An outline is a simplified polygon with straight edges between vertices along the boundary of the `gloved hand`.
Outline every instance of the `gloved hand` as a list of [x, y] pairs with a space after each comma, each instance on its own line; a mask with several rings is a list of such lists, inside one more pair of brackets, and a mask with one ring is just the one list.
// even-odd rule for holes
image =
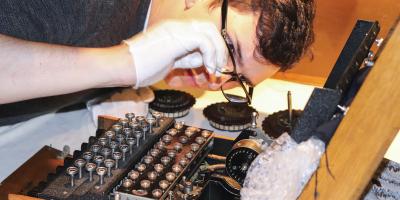
[[124, 41], [128, 46], [133, 60], [136, 73], [136, 84], [133, 86], [136, 88], [150, 85], [163, 79], [172, 69], [179, 68], [196, 68], [204, 65], [209, 73], [213, 74], [220, 75], [219, 71], [226, 65], [227, 59], [227, 50], [222, 37], [214, 24], [208, 22], [190, 21], [185, 22], [167, 21], [149, 29], [145, 32]]

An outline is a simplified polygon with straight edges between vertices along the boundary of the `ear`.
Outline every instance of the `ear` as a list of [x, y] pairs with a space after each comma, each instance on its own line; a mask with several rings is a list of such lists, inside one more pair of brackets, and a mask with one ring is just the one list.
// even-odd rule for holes
[[191, 8], [196, 4], [197, 0], [185, 0], [185, 10], [187, 10]]

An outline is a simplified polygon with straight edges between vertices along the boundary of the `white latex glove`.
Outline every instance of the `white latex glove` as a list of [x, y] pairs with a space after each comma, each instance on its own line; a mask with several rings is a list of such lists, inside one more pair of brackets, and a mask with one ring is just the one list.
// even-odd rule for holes
[[190, 21], [185, 22], [171, 21], [167, 21], [149, 29], [145, 32], [124, 41], [128, 46], [133, 60], [136, 73], [136, 81], [135, 88], [151, 85], [163, 79], [172, 69], [179, 68], [196, 68], [204, 65], [209, 73], [219, 75], [219, 71], [226, 65], [227, 59], [227, 50], [223, 39], [220, 33], [214, 24], [208, 22]]

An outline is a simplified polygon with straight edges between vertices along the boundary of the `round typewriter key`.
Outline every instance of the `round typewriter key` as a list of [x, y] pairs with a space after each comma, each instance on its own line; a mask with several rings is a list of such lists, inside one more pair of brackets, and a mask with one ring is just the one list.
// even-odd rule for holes
[[128, 177], [133, 180], [135, 180], [139, 178], [140, 174], [138, 171], [134, 170], [133, 170], [129, 172]]
[[118, 146], [118, 143], [115, 141], [111, 141], [109, 145], [112, 151], [111, 153], [114, 153]]
[[102, 146], [103, 147], [107, 145], [108, 139], [104, 137], [100, 137], [98, 140], [98, 144]]
[[179, 121], [181, 122], [177, 122], [174, 124], [174, 128], [178, 130], [182, 129], [184, 126], [184, 121]]
[[156, 120], [155, 123], [155, 127], [159, 127], [160, 125], [160, 120], [162, 117], [162, 113], [160, 112], [152, 112], [152, 114]]
[[177, 174], [181, 172], [183, 168], [182, 167], [181, 165], [175, 164], [172, 166], [172, 171], [176, 173]]
[[149, 117], [148, 116], [147, 121], [149, 125], [149, 133], [152, 134], [153, 132], [153, 128], [155, 124], [156, 121], [154, 117]]
[[189, 160], [193, 158], [193, 153], [191, 152], [189, 152], [185, 154], [186, 158], [190, 159]]
[[95, 155], [93, 159], [94, 161], [97, 165], [99, 167], [100, 167], [102, 162], [104, 161], [104, 157], [100, 155], [97, 155], [96, 157]]
[[87, 163], [91, 162], [90, 161], [93, 157], [93, 153], [89, 151], [85, 152], [84, 152], [82, 156], [82, 158], [86, 160]]
[[137, 122], [138, 122], [140, 126], [142, 126], [144, 125], [142, 124], [146, 122], [146, 118], [143, 116], [136, 116], [136, 118], [135, 118]]
[[115, 169], [118, 169], [119, 163], [119, 161], [122, 157], [122, 153], [120, 152], [115, 152], [113, 153], [112, 154], [112, 158], [115, 159], [116, 163], [115, 161]]
[[155, 198], [160, 198], [161, 197], [163, 193], [161, 189], [154, 189], [152, 192], [152, 196]]
[[73, 167], [68, 167], [66, 171], [67, 174], [70, 175], [70, 181], [71, 181], [70, 183], [71, 187], [74, 187], [74, 176], [77, 172], [78, 174], [78, 168], [71, 166]]
[[112, 126], [113, 132], [114, 130], [116, 134], [120, 134], [122, 129], [122, 126], [118, 124], [115, 124]]
[[124, 127], [123, 132], [126, 137], [131, 137], [133, 132], [131, 128], [125, 128]]
[[111, 156], [112, 150], [110, 148], [104, 147], [106, 148], [102, 148], [100, 152], [104, 157], [106, 160], [110, 154]]
[[179, 139], [180, 143], [185, 144], [188, 142], [188, 137], [186, 136], [180, 136]]
[[176, 157], [176, 152], [177, 154], [176, 150], [168, 150], [167, 153], [168, 156], [172, 159]]
[[95, 145], [97, 144], [91, 146], [91, 150], [94, 154], [95, 157], [99, 151], [100, 151], [101, 147], [100, 145]]
[[96, 168], [97, 167], [96, 164], [92, 163], [87, 163], [85, 166], [86, 169], [89, 173], [89, 180], [90, 182], [93, 181], [93, 172]]
[[196, 143], [192, 143], [190, 146], [192, 151], [195, 152], [199, 150], [200, 146], [200, 145]]
[[167, 144], [169, 144], [172, 140], [172, 136], [168, 134], [167, 134], [162, 137], [162, 141]]
[[158, 172], [152, 171], [150, 172], [149, 173], [148, 171], [147, 176], [150, 181], [152, 181], [156, 180], [158, 174], [156, 173]]
[[161, 164], [156, 164], [155, 163], [154, 168], [157, 173], [161, 173], [164, 169], [164, 166]]
[[125, 135], [121, 134], [117, 134], [116, 137], [116, 139], [120, 145], [123, 144], [123, 143], [125, 139]]
[[181, 150], [183, 145], [181, 144], [183, 143], [176, 142], [174, 145], [174, 149], [178, 152], [182, 151]]
[[163, 190], [167, 189], [169, 185], [169, 182], [166, 180], [161, 180], [159, 183], [160, 188]]
[[135, 121], [133, 121], [129, 123], [129, 125], [132, 129], [134, 131], [139, 129], [140, 127], [139, 123]]
[[149, 180], [142, 180], [141, 182], [140, 180], [140, 185], [142, 188], [146, 190], [150, 187], [151, 183]]
[[128, 189], [132, 188], [133, 184], [133, 181], [130, 179], [125, 179], [124, 181], [123, 179], [122, 186], [124, 189], [125, 190], [130, 190]]
[[147, 167], [146, 166], [146, 165], [142, 163], [143, 164], [139, 164], [137, 168], [137, 170], [141, 173], [145, 171]]
[[196, 143], [198, 143], [200, 145], [204, 143], [205, 141], [206, 140], [202, 137], [196, 137], [195, 139]]
[[165, 143], [161, 141], [160, 141], [155, 144], [155, 148], [159, 149], [160, 150], [164, 150], [165, 146]]
[[186, 131], [187, 130], [189, 130], [195, 132], [195, 133], [200, 131], [200, 129], [196, 127], [187, 127]]
[[185, 130], [185, 135], [190, 138], [190, 137], [194, 135], [196, 133], [192, 130], [188, 129]]
[[143, 160], [145, 164], [149, 165], [153, 163], [154, 159], [152, 156], [147, 155], [143, 157]]
[[119, 146], [120, 149], [122, 153], [122, 160], [125, 161], [126, 159], [126, 152], [130, 151], [129, 150], [129, 146], [125, 144], [123, 144]]
[[211, 132], [207, 130], [203, 130], [201, 133], [201, 136], [205, 138], [208, 138], [211, 134]]
[[132, 194], [139, 196], [145, 196], [149, 193], [147, 191], [140, 189], [138, 190], [132, 190]]
[[100, 177], [100, 183], [98, 184], [103, 185], [104, 183], [104, 176], [107, 172], [107, 169], [104, 167], [97, 167], [96, 171], [97, 173]]
[[131, 121], [135, 118], [135, 114], [133, 113], [126, 113], [125, 116], [128, 120], [129, 122], [133, 122]]
[[173, 128], [172, 128], [168, 130], [167, 133], [172, 136], [174, 136], [178, 133], [177, 129]]
[[179, 164], [184, 167], [185, 166], [188, 164], [189, 160], [188, 159], [183, 157], [183, 159], [182, 157], [179, 161]]
[[154, 157], [154, 158], [158, 157], [159, 153], [160, 155], [160, 150], [158, 149], [151, 149], [150, 151], [150, 155]]
[[166, 173], [165, 178], [166, 176], [166, 180], [168, 180], [169, 182], [173, 182], [171, 181], [175, 180], [176, 176], [175, 173], [171, 172], [167, 172], [169, 173]]
[[82, 177], [82, 167], [84, 167], [86, 163], [86, 161], [82, 159], [78, 159], [76, 160], [75, 160], [74, 164], [77, 168], [78, 166], [79, 172], [79, 176], [78, 176], [80, 180]]
[[163, 156], [161, 159], [161, 163], [165, 166], [166, 166], [170, 163], [171, 159], [171, 158], [167, 156]]
[[129, 127], [128, 126], [129, 120], [127, 119], [120, 119], [119, 122], [123, 128]]
[[115, 163], [115, 161], [111, 159], [106, 159], [104, 162], [104, 164], [107, 169], [107, 176], [110, 177], [111, 177], [112, 173], [111, 175], [111, 168], [114, 167]]
[[112, 139], [115, 135], [115, 132], [110, 130], [105, 132], [105, 136], [107, 137], [109, 145], [111, 143]]

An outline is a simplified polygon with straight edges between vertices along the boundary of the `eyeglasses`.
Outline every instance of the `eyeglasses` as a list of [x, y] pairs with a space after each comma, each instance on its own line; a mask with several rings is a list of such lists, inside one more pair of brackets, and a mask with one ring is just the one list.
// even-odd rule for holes
[[[233, 67], [233, 71], [227, 70], [221, 71], [222, 74], [229, 75], [232, 77], [224, 83], [223, 83], [221, 87], [221, 91], [226, 99], [230, 102], [239, 103], [244, 103], [251, 104], [254, 85], [244, 75], [237, 73], [236, 66], [236, 62], [234, 57], [235, 49], [232, 41], [227, 33], [226, 24], [227, 20], [228, 4], [228, 0], [223, 0], [221, 8], [222, 21], [221, 26], [221, 34], [224, 40], [228, 50], [232, 63]], [[243, 89], [237, 94], [230, 94], [225, 91], [233, 86], [239, 86]]]

